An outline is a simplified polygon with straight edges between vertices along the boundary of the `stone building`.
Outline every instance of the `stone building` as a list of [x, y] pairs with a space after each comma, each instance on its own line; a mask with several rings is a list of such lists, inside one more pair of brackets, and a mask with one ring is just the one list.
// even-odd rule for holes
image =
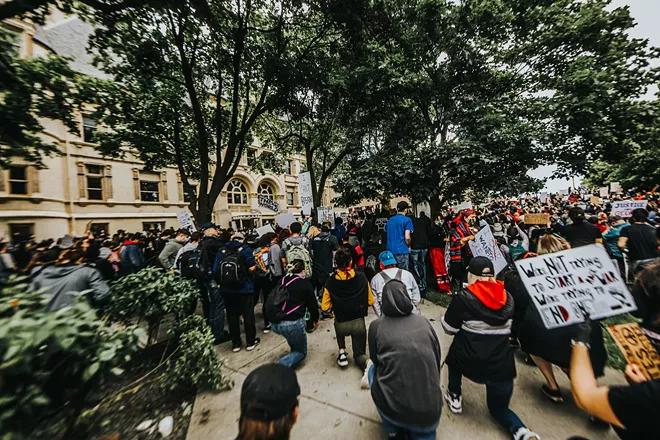
[[[10, 234], [34, 235], [38, 239], [61, 237], [65, 234], [82, 234], [87, 228], [102, 229], [112, 233], [120, 229], [132, 231], [178, 227], [177, 213], [187, 207], [187, 198], [175, 166], [153, 171], [144, 170], [144, 165], [138, 158], [130, 154], [121, 160], [102, 157], [95, 149], [94, 137], [96, 132], [103, 129], [88, 114], [78, 114], [81, 135], [77, 136], [69, 132], [61, 122], [48, 120], [42, 121], [44, 128], [42, 136], [58, 145], [61, 155], [44, 158], [45, 169], [41, 169], [16, 159], [7, 170], [0, 170], [0, 236]], [[302, 157], [296, 156], [287, 159], [285, 173], [258, 175], [250, 169], [249, 162], [268, 148], [257, 143], [246, 152], [233, 178], [223, 190], [214, 207], [214, 220], [225, 227], [231, 225], [237, 228], [259, 226], [275, 218], [274, 204], [263, 201], [268, 199], [276, 203], [279, 212], [300, 213], [297, 176], [303, 167]], [[16, 49], [21, 56], [30, 57], [44, 56], [50, 52], [73, 58], [72, 66], [80, 72], [101, 77], [105, 75], [91, 65], [91, 57], [86, 51], [87, 39], [93, 30], [91, 26], [77, 17], [53, 16], [46, 25], [36, 27], [18, 20], [7, 20], [2, 24], [16, 35]], [[324, 204], [328, 204], [332, 196], [328, 188], [324, 197]]]

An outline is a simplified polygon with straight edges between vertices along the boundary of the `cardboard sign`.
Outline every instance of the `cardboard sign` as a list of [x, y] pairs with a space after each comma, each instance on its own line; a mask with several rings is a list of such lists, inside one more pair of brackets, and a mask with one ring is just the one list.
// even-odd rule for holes
[[660, 379], [660, 356], [655, 349], [651, 342], [637, 323], [628, 323], [630, 324], [615, 325], [608, 327], [608, 330], [629, 364], [634, 364], [638, 365], [647, 379]]
[[282, 214], [275, 216], [275, 223], [282, 228], [288, 228], [293, 222], [297, 221], [294, 215], [289, 213], [284, 213], [286, 214]]
[[539, 196], [539, 199], [540, 203], [546, 203], [548, 199], [548, 193], [546, 192], [541, 192]]
[[599, 193], [600, 197], [604, 198], [608, 197], [609, 193], [609, 188], [607, 187], [603, 187], [599, 189]]
[[600, 197], [598, 196], [591, 196], [590, 199], [590, 203], [596, 206], [598, 206], [600, 203]]
[[380, 232], [385, 230], [385, 226], [387, 222], [390, 219], [386, 218], [378, 218], [376, 219], [375, 220], [375, 224]]
[[472, 252], [473, 256], [483, 256], [488, 258], [493, 263], [495, 270], [495, 275], [505, 268], [507, 267], [507, 262], [500, 249], [498, 244], [493, 235], [490, 226], [486, 226], [475, 235], [475, 240], [468, 243]]
[[311, 215], [311, 211], [314, 207], [313, 200], [312, 186], [311, 181], [311, 177], [310, 172], [306, 172], [299, 174], [298, 178], [299, 186], [299, 192], [300, 204], [302, 208], [303, 215], [307, 216]]
[[270, 197], [265, 195], [259, 194], [258, 197], [258, 205], [265, 208], [269, 209], [275, 212], [279, 212], [280, 211], [279, 204], [276, 202]]
[[610, 185], [610, 191], [615, 193], [619, 194], [623, 192], [623, 190], [621, 186], [618, 182], [612, 182]]
[[318, 220], [319, 224], [321, 224], [325, 221], [329, 221], [331, 223], [331, 227], [334, 228], [335, 226], [335, 221], [334, 206], [323, 206], [317, 208], [317, 212]]
[[532, 214], [529, 213], [525, 214], [524, 219], [525, 224], [536, 225], [547, 225], [550, 220], [550, 214]]
[[273, 233], [275, 232], [273, 228], [270, 224], [268, 224], [261, 227], [257, 228], [256, 227], [256, 231], [257, 235], [261, 237], [262, 236], [268, 233]]
[[182, 210], [177, 213], [177, 218], [182, 228], [187, 229], [191, 232], [195, 232], [196, 229], [191, 213], [186, 209]]
[[601, 245], [590, 245], [551, 254], [520, 260], [515, 262], [522, 280], [546, 327], [550, 329], [583, 322], [586, 314], [590, 315], [592, 319], [600, 319], [636, 310], [636, 306], [633, 298], [621, 278], [619, 271]]
[[633, 209], [642, 208], [646, 209], [648, 201], [646, 200], [626, 200], [622, 201], [616, 201], [612, 203], [612, 208], [611, 215], [613, 216], [617, 215], [624, 218], [631, 217]]

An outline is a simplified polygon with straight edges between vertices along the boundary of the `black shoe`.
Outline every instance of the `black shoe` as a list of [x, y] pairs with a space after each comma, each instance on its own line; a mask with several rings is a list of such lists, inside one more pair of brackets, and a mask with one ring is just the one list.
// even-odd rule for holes
[[255, 339], [252, 345], [247, 346], [246, 349], [248, 351], [252, 351], [260, 342], [260, 338], [255, 338]]
[[563, 403], [563, 398], [559, 389], [555, 390], [551, 390], [547, 385], [543, 385], [541, 389], [542, 393], [551, 401], [554, 403]]
[[220, 337], [216, 338], [215, 337], [214, 344], [217, 345], [231, 341], [231, 337], [228, 331], [224, 331]]

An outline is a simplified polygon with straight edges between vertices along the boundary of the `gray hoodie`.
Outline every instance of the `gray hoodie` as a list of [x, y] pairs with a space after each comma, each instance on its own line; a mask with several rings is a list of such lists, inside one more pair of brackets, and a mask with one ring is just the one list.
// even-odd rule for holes
[[31, 285], [31, 289], [36, 290], [43, 288], [48, 288], [48, 292], [52, 296], [46, 309], [49, 311], [57, 310], [73, 303], [77, 293], [91, 289], [91, 297], [95, 303], [101, 302], [109, 295], [110, 291], [109, 286], [96, 268], [86, 265], [70, 264], [49, 266], [35, 269]]
[[182, 249], [184, 245], [180, 242], [174, 239], [170, 239], [161, 252], [158, 258], [163, 268], [167, 270], [173, 269], [177, 255], [180, 249]]
[[412, 314], [414, 307], [407, 293], [406, 286], [398, 280], [392, 280], [383, 287], [382, 316], [371, 323], [368, 334], [370, 357], [376, 368], [371, 394], [377, 408], [390, 419], [400, 424], [424, 427], [429, 427], [438, 423], [441, 413], [442, 402], [440, 386], [440, 371], [441, 363], [440, 344], [436, 333], [428, 320], [420, 315]]

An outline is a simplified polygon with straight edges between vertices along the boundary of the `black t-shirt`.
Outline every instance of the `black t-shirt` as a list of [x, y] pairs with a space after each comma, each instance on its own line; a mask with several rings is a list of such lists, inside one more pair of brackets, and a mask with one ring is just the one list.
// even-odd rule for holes
[[660, 392], [660, 380], [653, 380], [629, 386], [619, 386], [610, 388], [608, 399], [614, 413], [626, 429], [615, 429], [622, 440], [635, 440], [660, 438]]
[[428, 229], [426, 223], [422, 219], [418, 218], [412, 218], [414, 231], [411, 236], [411, 249], [429, 249]]
[[629, 257], [631, 261], [635, 261], [656, 258], [658, 255], [658, 241], [656, 237], [656, 232], [655, 228], [647, 224], [641, 223], [635, 223], [621, 230], [620, 236], [628, 238], [627, 247], [629, 251]]
[[573, 248], [594, 244], [597, 239], [602, 239], [602, 235], [599, 229], [595, 226], [587, 222], [581, 222], [583, 223], [567, 225], [563, 229], [564, 238], [570, 243], [572, 249]]

